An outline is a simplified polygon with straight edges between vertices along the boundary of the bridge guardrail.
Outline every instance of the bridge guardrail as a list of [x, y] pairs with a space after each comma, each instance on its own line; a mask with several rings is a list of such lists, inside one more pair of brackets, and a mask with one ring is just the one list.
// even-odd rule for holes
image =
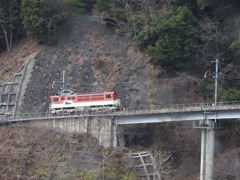
[[147, 107], [131, 108], [127, 107], [122, 109], [124, 110], [120, 111], [112, 114], [118, 115], [122, 115], [126, 114], [127, 115], [136, 114], [140, 114], [147, 113], [145, 114], [154, 113], [170, 113], [179, 112], [198, 111], [214, 111], [221, 110], [240, 109], [240, 102], [221, 102], [214, 105], [214, 103], [203, 103], [187, 104], [183, 104], [167, 105], [163, 105], [151, 107]]
[[55, 118], [64, 117], [62, 118], [72, 117], [77, 116], [75, 117], [100, 116], [117, 116], [143, 114], [165, 113], [185, 112], [194, 111], [207, 111], [228, 110], [235, 110], [239, 109], [240, 111], [240, 102], [218, 102], [215, 107], [214, 103], [205, 103], [185, 104], [163, 105], [154, 106], [150, 107], [137, 107], [139, 108], [124, 107], [120, 110], [116, 111], [83, 111], [77, 112], [70, 114], [60, 114], [59, 116], [53, 115], [47, 112], [32, 113], [28, 113], [16, 114], [14, 117], [6, 115], [7, 116], [0, 116], [0, 121], [10, 121], [16, 119], [29, 119], [48, 118], [52, 118], [57, 117]]

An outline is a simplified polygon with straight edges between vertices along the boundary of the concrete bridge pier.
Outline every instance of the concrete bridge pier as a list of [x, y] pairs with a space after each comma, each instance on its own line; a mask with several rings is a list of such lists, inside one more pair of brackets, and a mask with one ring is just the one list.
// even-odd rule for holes
[[200, 126], [197, 128], [201, 128], [201, 155], [200, 174], [200, 180], [213, 180], [213, 176], [214, 158], [214, 144], [215, 134], [214, 130], [216, 127], [216, 122], [213, 120], [204, 120], [199, 123]]
[[206, 151], [206, 145], [205, 147], [206, 143], [206, 134], [207, 134], [205, 129], [202, 129], [201, 134], [201, 157], [200, 172], [200, 180], [204, 180], [205, 178], [205, 165], [206, 153], [205, 149]]
[[116, 127], [116, 133], [117, 143], [117, 147], [121, 147], [121, 148], [125, 147], [124, 131], [124, 127], [120, 125], [119, 125], [117, 126]]

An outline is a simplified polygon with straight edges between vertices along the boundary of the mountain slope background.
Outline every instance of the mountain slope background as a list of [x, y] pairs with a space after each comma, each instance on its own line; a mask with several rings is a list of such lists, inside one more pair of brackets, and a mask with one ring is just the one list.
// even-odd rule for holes
[[[27, 86], [25, 97], [21, 107], [20, 113], [38, 112], [48, 112], [49, 96], [58, 94], [61, 87], [62, 71], [67, 70], [67, 88], [76, 93], [91, 93], [107, 91], [119, 91], [123, 107], [138, 107], [182, 103], [194, 103], [206, 101], [213, 102], [214, 82], [212, 77], [215, 65], [210, 62], [216, 58], [220, 58], [219, 101], [238, 101], [240, 96], [239, 89], [239, 34], [238, 30], [239, 24], [239, 0], [221, 1], [212, 0], [154, 1], [128, 1], [114, 0], [110, 3], [103, 1], [96, 1], [106, 5], [99, 8], [103, 14], [95, 16], [91, 14], [81, 14], [67, 20], [57, 33], [50, 32], [50, 35], [55, 35], [57, 42], [53, 45], [39, 44], [25, 37], [27, 31], [32, 30], [29, 26], [25, 29], [17, 23], [20, 28], [14, 29], [14, 41], [12, 52], [4, 52], [0, 54], [0, 76], [1, 82], [5, 82], [29, 57], [35, 55], [36, 61], [30, 82]], [[195, 179], [199, 176], [200, 154], [200, 131], [192, 129], [191, 123], [171, 123], [169, 124], [153, 124], [136, 127], [128, 127], [131, 131], [126, 136], [127, 147], [133, 150], [150, 150], [154, 152], [161, 172], [165, 179]], [[239, 179], [240, 153], [239, 154], [240, 130], [239, 121], [224, 121], [225, 130], [216, 132], [216, 151], [215, 170], [214, 174], [216, 179]], [[7, 130], [2, 131], [1, 148], [2, 155], [11, 157], [3, 160], [10, 167], [3, 176], [11, 174], [11, 167], [16, 162], [23, 163], [23, 167], [39, 168], [40, 173], [38, 177], [49, 177], [45, 176], [48, 169], [31, 165], [25, 156], [13, 162], [9, 149], [13, 149], [13, 154], [19, 153], [18, 147], [24, 151], [28, 148], [21, 140], [24, 132], [20, 128], [15, 131]], [[35, 39], [42, 43], [42, 32], [52, 31], [53, 26], [46, 30], [46, 23], [39, 28], [36, 23]], [[43, 145], [38, 143], [39, 135], [29, 141], [34, 147]], [[4, 51], [4, 35], [1, 31], [0, 38], [0, 50]], [[35, 151], [45, 154], [48, 150], [31, 148]], [[204, 74], [208, 69], [210, 78], [203, 79]], [[0, 11], [0, 21], [4, 17], [2, 5]], [[23, 174], [27, 171], [23, 168], [22, 174], [31, 178], [31, 174]], [[19, 1], [1, 1], [8, 7], [7, 2], [21, 2]], [[173, 62], [169, 68], [169, 57]], [[22, 0], [27, 5], [31, 1]], [[103, 25], [102, 16], [107, 23]], [[182, 59], [179, 53], [183, 55], [187, 59]], [[26, 19], [32, 17], [26, 13]], [[48, 16], [45, 22], [51, 22]], [[70, 7], [64, 4], [63, 9]], [[68, 0], [73, 4], [77, 1]], [[50, 167], [51, 171], [54, 172], [54, 167]], [[37, 162], [38, 156], [37, 158], [31, 161]], [[185, 25], [190, 33], [186, 32]], [[35, 137], [34, 133], [29, 130], [31, 134]], [[63, 2], [59, 0], [50, 2]], [[165, 51], [168, 56], [163, 56]], [[158, 61], [153, 64], [153, 59]], [[10, 137], [9, 141], [4, 137]], [[19, 141], [11, 141], [15, 138]], [[38, 7], [29, 8], [33, 10]], [[5, 170], [3, 166], [0, 170]], [[44, 10], [43, 15], [47, 14]]]
[[58, 42], [53, 46], [45, 46], [36, 56], [36, 64], [33, 71], [32, 80], [28, 86], [25, 99], [22, 108], [22, 112], [44, 112], [48, 110], [49, 100], [49, 95], [57, 95], [61, 87], [62, 71], [66, 69], [67, 88], [71, 90], [75, 93], [92, 93], [110, 91], [119, 91], [123, 107], [136, 107], [153, 106], [176, 103], [197, 102], [196, 94], [199, 87], [198, 79], [182, 73], [176, 76], [168, 78], [168, 76], [163, 69], [154, 66], [149, 63], [149, 57], [137, 49], [131, 41], [125, 36], [118, 35], [113, 31], [95, 20], [93, 15], [82, 15], [82, 17], [75, 18], [68, 22], [58, 34], [59, 38]]
[[[174, 75], [170, 75], [163, 69], [149, 63], [150, 59], [146, 54], [142, 52], [125, 36], [119, 35], [95, 19], [93, 15], [86, 14], [79, 17], [75, 18], [68, 22], [58, 34], [58, 41], [56, 45], [50, 46], [34, 44], [25, 50], [21, 48], [16, 48], [16, 52], [21, 52], [23, 57], [36, 53], [36, 62], [30, 83], [28, 84], [24, 102], [22, 106], [21, 112], [48, 112], [49, 96], [58, 94], [61, 84], [58, 84], [62, 77], [62, 71], [66, 69], [67, 75], [67, 87], [77, 93], [90, 93], [106, 91], [119, 91], [122, 102], [124, 107], [155, 106], [165, 104], [196, 102], [202, 102], [202, 98], [198, 94], [200, 88], [199, 79], [185, 73], [179, 73]], [[149, 125], [141, 127], [129, 127], [132, 131], [127, 138], [127, 146], [132, 149], [139, 150], [143, 148], [151, 150], [158, 156], [160, 168], [165, 179], [193, 179], [199, 177], [200, 155], [200, 131], [192, 129], [190, 123], [171, 123], [169, 124]], [[216, 150], [216, 171], [215, 175], [217, 179], [224, 179], [229, 176], [236, 179], [240, 176], [236, 170], [239, 166], [238, 161], [231, 162], [232, 158], [239, 159], [239, 150], [238, 145], [239, 139], [238, 130], [238, 125], [217, 133]], [[6, 63], [10, 59], [2, 54], [1, 62]], [[29, 40], [24, 40], [19, 47], [24, 47]], [[8, 76], [14, 73], [14, 69], [8, 71]], [[135, 129], [141, 129], [142, 133], [139, 134]], [[3, 75], [4, 79], [8, 79], [7, 75]], [[12, 56], [11, 59], [19, 59], [16, 57]], [[1, 68], [2, 72], [7, 69]], [[226, 171], [221, 171], [225, 167]]]

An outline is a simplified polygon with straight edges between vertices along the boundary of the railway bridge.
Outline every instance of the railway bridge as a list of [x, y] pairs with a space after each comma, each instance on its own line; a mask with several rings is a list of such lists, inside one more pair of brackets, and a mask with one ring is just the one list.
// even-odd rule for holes
[[100, 144], [106, 147], [124, 146], [124, 139], [121, 131], [124, 125], [133, 124], [160, 123], [182, 121], [193, 121], [193, 128], [198, 128], [202, 130], [201, 149], [201, 165], [200, 180], [213, 180], [214, 143], [214, 130], [220, 128], [219, 121], [226, 119], [235, 119], [240, 118], [240, 102], [225, 102], [215, 104], [211, 103], [189, 104], [181, 104], [165, 106], [130, 108], [123, 108], [121, 111], [87, 112], [76, 113], [71, 115], [54, 116], [47, 113], [42, 113], [34, 114], [30, 113], [20, 114], [16, 114], [13, 116], [0, 115], [0, 120], [3, 122], [14, 123], [19, 122], [26, 123], [30, 123], [34, 126], [46, 126], [52, 128], [56, 128], [72, 132], [89, 133], [98, 139]]

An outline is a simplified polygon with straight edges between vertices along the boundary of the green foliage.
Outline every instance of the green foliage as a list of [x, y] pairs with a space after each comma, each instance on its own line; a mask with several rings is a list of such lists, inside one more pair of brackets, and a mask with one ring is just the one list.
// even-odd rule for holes
[[107, 15], [108, 17], [113, 18], [120, 20], [126, 20], [126, 15], [124, 11], [121, 9], [124, 7], [124, 3], [121, 3], [117, 0], [97, 0], [97, 2], [95, 6], [94, 7], [94, 11], [102, 13]]
[[61, 156], [56, 156], [52, 157], [52, 160], [55, 162], [61, 162], [65, 161], [65, 158]]
[[36, 174], [43, 176], [48, 176], [49, 174], [48, 175], [49, 171], [49, 167], [46, 166], [42, 164], [41, 165], [37, 165], [36, 168]]
[[116, 168], [112, 167], [108, 167], [106, 168], [105, 169], [106, 174], [107, 172], [108, 178], [109, 179], [116, 179], [117, 177], [117, 173]]
[[202, 49], [201, 58], [199, 58], [199, 60], [200, 64], [204, 66], [204, 67], [208, 67], [212, 65], [211, 61], [215, 55], [216, 53], [212, 47], [214, 47], [215, 43], [216, 42], [211, 41], [207, 41], [205, 42], [204, 42], [202, 47], [201, 47]]
[[203, 9], [209, 6], [210, 4], [209, 0], [197, 0], [197, 3], [200, 9]]
[[97, 2], [94, 7], [94, 11], [102, 13], [103, 12], [108, 12], [110, 8], [110, 4], [113, 2], [115, 2], [115, 0], [97, 0]]
[[240, 90], [238, 90], [234, 88], [232, 88], [225, 90], [221, 90], [219, 94], [220, 95], [220, 99], [223, 101], [240, 101]]
[[146, 48], [148, 54], [152, 57], [154, 64], [161, 64], [167, 66], [173, 66], [177, 68], [183, 67], [187, 60], [191, 55], [191, 44], [197, 33], [197, 29], [194, 25], [195, 23], [195, 19], [193, 15], [189, 9], [185, 7], [180, 7], [178, 8], [173, 8], [167, 12], [160, 12], [156, 19], [152, 21], [148, 19], [146, 14], [142, 13], [130, 18], [129, 23], [128, 21], [130, 30], [129, 34], [140, 48]]
[[81, 180], [94, 180], [96, 178], [97, 174], [96, 172], [90, 172], [92, 171], [88, 172], [78, 172], [76, 175], [77, 178]]
[[135, 42], [138, 47], [143, 48], [144, 48], [150, 45], [154, 44], [154, 38], [158, 38], [153, 35], [155, 34], [151, 34], [150, 28], [150, 24], [148, 23], [152, 22], [150, 20], [145, 13], [140, 13], [136, 15], [129, 18], [128, 22], [129, 30], [130, 28], [129, 35]]
[[99, 12], [105, 12], [109, 13], [111, 10], [111, 5], [116, 3], [118, 1], [116, 0], [97, 0], [97, 2], [95, 6], [95, 10]]
[[175, 6], [179, 7], [180, 6], [185, 6], [189, 8], [194, 14], [196, 10], [197, 12], [198, 7], [197, 0], [193, 1], [194, 0], [172, 0], [172, 1], [174, 5]]
[[[238, 36], [238, 28], [239, 26], [236, 20], [239, 16], [239, 12], [237, 8], [240, 4], [238, 0], [221, 1], [221, 3], [217, 0], [172, 0], [167, 4], [163, 2], [152, 2], [150, 6], [148, 1], [140, 1], [126, 0], [120, 4], [118, 0], [97, 0], [95, 10], [104, 14], [105, 16], [122, 23], [122, 22], [126, 23], [130, 38], [135, 42], [137, 46], [146, 51], [153, 59], [152, 63], [179, 68], [185, 66], [190, 59], [198, 63], [204, 69], [208, 68], [211, 62], [217, 55], [221, 54], [223, 59], [224, 57], [231, 58], [232, 53], [238, 55], [239, 43], [237, 42]], [[143, 5], [149, 5], [148, 9]]]
[[113, 180], [132, 180], [136, 180], [136, 178], [135, 174], [132, 170], [128, 164], [127, 159], [124, 159], [124, 157], [123, 153], [116, 152], [108, 156], [108, 160], [110, 160], [110, 163], [105, 166], [100, 173], [98, 178], [100, 179]]
[[124, 170], [120, 168], [121, 169], [114, 167], [106, 167], [104, 170], [104, 179], [109, 180], [136, 180], [136, 177], [134, 172], [132, 171]]
[[214, 88], [215, 88], [214, 84], [214, 80], [209, 78], [207, 78], [203, 80], [200, 85], [200, 96], [201, 96], [209, 102], [213, 102], [214, 98]]
[[23, 0], [21, 6], [21, 16], [23, 20], [23, 24], [25, 29], [27, 30], [27, 34], [32, 38], [41, 43], [53, 44], [55, 41], [54, 33], [55, 33], [57, 29], [59, 24], [63, 22], [63, 16], [57, 12], [53, 5], [51, 5], [51, 1], [47, 0], [37, 0], [39, 1], [31, 0]]
[[229, 48], [235, 53], [233, 54], [236, 54], [239, 58], [240, 56], [240, 40], [235, 40], [237, 41], [234, 41], [231, 43]]
[[85, 178], [84, 177], [84, 172], [79, 172], [76, 174], [76, 178], [77, 177], [81, 179]]
[[63, 2], [71, 5], [72, 11], [75, 13], [79, 13], [85, 11], [86, 11], [87, 4], [86, 3], [84, 0], [64, 0]]
[[148, 54], [153, 58], [154, 63], [159, 63], [163, 65], [172, 66], [179, 68], [183, 67], [186, 61], [191, 55], [191, 44], [198, 30], [194, 26], [194, 17], [191, 12], [185, 6], [180, 8], [174, 9], [167, 14], [162, 14], [155, 20], [151, 26], [150, 31], [150, 36], [153, 41], [151, 42], [147, 49]]

